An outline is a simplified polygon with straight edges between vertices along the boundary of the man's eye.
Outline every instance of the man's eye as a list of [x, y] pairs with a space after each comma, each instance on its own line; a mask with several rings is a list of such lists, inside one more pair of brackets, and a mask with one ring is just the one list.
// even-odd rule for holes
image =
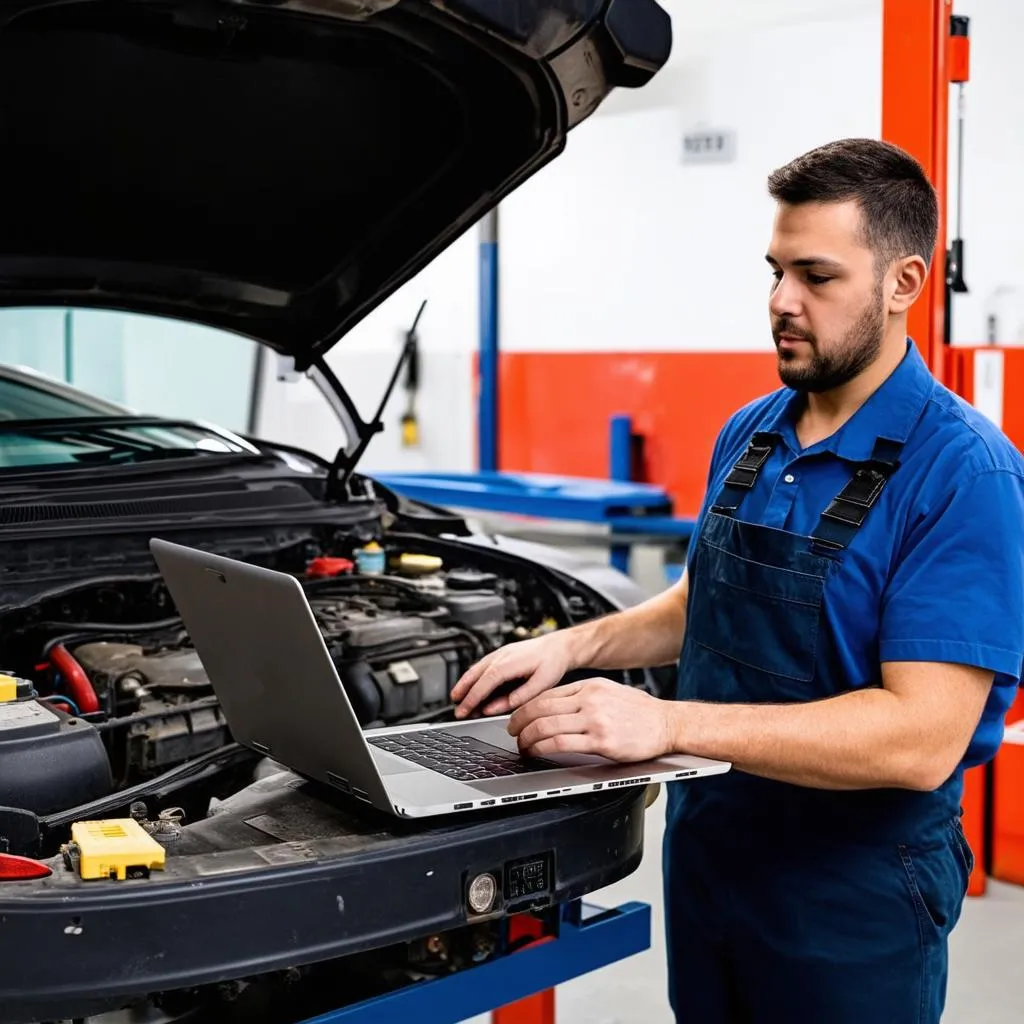
[[808, 274], [808, 281], [814, 285], [821, 285], [826, 283], [832, 279], [828, 277], [820, 275]]

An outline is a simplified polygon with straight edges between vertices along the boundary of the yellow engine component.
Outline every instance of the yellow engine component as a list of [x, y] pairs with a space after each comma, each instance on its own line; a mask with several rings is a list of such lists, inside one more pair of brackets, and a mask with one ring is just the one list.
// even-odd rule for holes
[[400, 572], [409, 575], [423, 575], [438, 572], [443, 566], [443, 560], [436, 556], [416, 553], [402, 553], [397, 560], [397, 567]]
[[30, 698], [33, 694], [34, 689], [31, 681], [13, 676], [5, 672], [0, 672], [0, 703], [11, 702]]
[[18, 680], [11, 676], [7, 675], [0, 675], [0, 703], [16, 700], [18, 696]]
[[71, 831], [72, 841], [78, 855], [80, 876], [84, 879], [115, 878], [123, 880], [130, 874], [141, 872], [146, 874], [155, 869], [163, 869], [165, 864], [165, 849], [145, 831], [139, 823], [132, 818], [74, 822]]

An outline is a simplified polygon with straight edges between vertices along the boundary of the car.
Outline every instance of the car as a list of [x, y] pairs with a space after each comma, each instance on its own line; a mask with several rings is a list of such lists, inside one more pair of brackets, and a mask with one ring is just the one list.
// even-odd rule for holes
[[[635, 604], [644, 595], [624, 575], [560, 550], [472, 531], [458, 514], [398, 495], [358, 469], [381, 424], [364, 420], [324, 357], [346, 333], [523, 182], [542, 169], [615, 87], [642, 87], [665, 64], [671, 45], [671, 22], [655, 0], [335, 0], [329, 4], [294, 0], [84, 0], [70, 5], [24, 0], [0, 22], [0, 74], [5, 79], [0, 170], [9, 198], [0, 245], [0, 306], [110, 309], [189, 321], [255, 340], [317, 380], [345, 425], [346, 443], [333, 459], [204, 423], [140, 414], [11, 367], [0, 378], [0, 793], [0, 851], [53, 865], [68, 856], [71, 824], [83, 818], [131, 817], [176, 840], [196, 824], [202, 854], [235, 864], [251, 900], [274, 890], [281, 865], [253, 855], [230, 829], [200, 828], [226, 807], [253, 809], [274, 769], [237, 745], [149, 552], [154, 535], [293, 574], [303, 582], [346, 689], [364, 727], [439, 719], [451, 714], [449, 691], [465, 667], [491, 649]], [[0, 1012], [74, 1015], [118, 1006], [156, 982], [130, 961], [79, 1007], [71, 974], [61, 974], [65, 1003], [42, 1003], [29, 975], [0, 994]], [[0, 932], [14, 942], [80, 897], [79, 877], [0, 882]], [[214, 977], [282, 961], [284, 949], [224, 955]], [[328, 832], [334, 811], [278, 782], [277, 808], [301, 804]], [[134, 908], [169, 906], [156, 873], [134, 881]], [[18, 707], [28, 702], [52, 716], [30, 743], [18, 731]], [[661, 693], [672, 681], [671, 665], [662, 671], [622, 671], [622, 681]], [[92, 912], [124, 913], [124, 901], [93, 888]], [[314, 954], [286, 931], [280, 940], [297, 960]], [[169, 987], [187, 975], [168, 969], [154, 976]], [[81, 919], [72, 915], [62, 934], [81, 935]]]
[[[40, 592], [38, 573], [27, 585], [10, 566], [4, 573], [5, 640], [0, 640], [0, 659], [9, 675], [30, 681], [37, 697], [103, 727], [114, 776], [127, 788], [230, 741], [230, 733], [195, 652], [150, 559], [139, 545], [153, 532], [291, 572], [303, 579], [360, 720], [366, 728], [451, 715], [448, 691], [470, 662], [502, 644], [636, 603], [643, 595], [627, 577], [563, 551], [499, 536], [474, 534], [462, 518], [445, 509], [406, 500], [371, 478], [354, 475], [344, 497], [326, 498], [333, 466], [312, 453], [237, 434], [218, 425], [147, 416], [26, 368], [0, 365], [0, 488], [7, 482], [8, 537], [30, 544], [107, 539], [104, 571], [53, 571]], [[60, 787], [49, 780], [50, 800], [20, 799], [36, 815], [66, 810]], [[368, 574], [357, 568], [368, 547], [389, 560], [392, 571]], [[623, 678], [651, 688], [667, 686], [667, 673], [623, 673]], [[395, 680], [392, 665], [410, 666], [416, 679]], [[88, 795], [105, 797], [113, 787], [105, 784]], [[234, 534], [242, 528], [252, 535], [240, 545]], [[33, 486], [46, 501], [31, 500]]]

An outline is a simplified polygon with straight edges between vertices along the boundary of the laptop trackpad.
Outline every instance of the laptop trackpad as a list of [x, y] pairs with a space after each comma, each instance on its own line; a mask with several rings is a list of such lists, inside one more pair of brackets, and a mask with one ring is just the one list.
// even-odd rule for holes
[[374, 750], [373, 756], [384, 777], [412, 772], [424, 771], [421, 767], [413, 763], [380, 750]]

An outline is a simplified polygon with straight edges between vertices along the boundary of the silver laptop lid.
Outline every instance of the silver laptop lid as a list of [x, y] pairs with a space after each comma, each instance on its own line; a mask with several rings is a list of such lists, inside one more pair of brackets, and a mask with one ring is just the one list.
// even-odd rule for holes
[[234, 738], [304, 775], [344, 788], [361, 789], [375, 804], [391, 803], [300, 582], [293, 576], [153, 538], [150, 548], [221, 705]]

